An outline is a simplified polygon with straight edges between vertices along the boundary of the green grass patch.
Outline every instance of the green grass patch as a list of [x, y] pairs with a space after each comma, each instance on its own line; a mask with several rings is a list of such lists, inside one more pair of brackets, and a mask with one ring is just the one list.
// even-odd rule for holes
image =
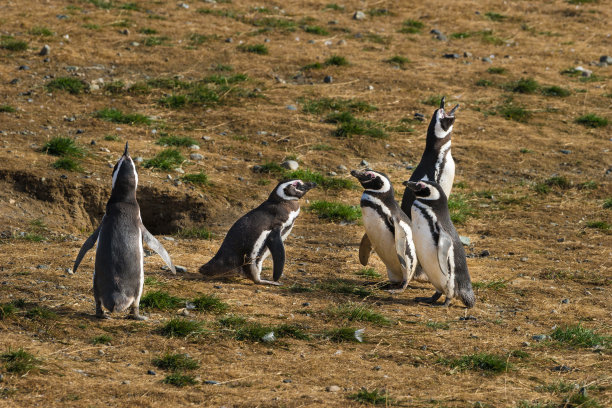
[[331, 111], [371, 112], [379, 109], [377, 107], [361, 100], [336, 98], [330, 98], [322, 97], [324, 98], [312, 99], [299, 99], [298, 101], [302, 106], [302, 108], [305, 113], [316, 114], [320, 114]]
[[110, 335], [106, 334], [101, 334], [103, 335], [99, 335], [92, 338], [91, 343], [95, 345], [102, 344], [107, 344], [111, 343], [112, 339], [112, 337]]
[[14, 373], [20, 375], [36, 370], [41, 363], [33, 354], [29, 353], [21, 348], [17, 350], [11, 350], [9, 347], [8, 351], [0, 355], [0, 360], [4, 362], [4, 367], [7, 372]]
[[171, 338], [176, 337], [185, 338], [189, 336], [193, 336], [201, 334], [203, 330], [201, 322], [194, 321], [181, 318], [175, 318], [168, 321], [160, 327], [160, 333], [165, 336]]
[[337, 343], [348, 342], [361, 342], [365, 340], [362, 333], [357, 332], [357, 330], [353, 327], [342, 327], [324, 331], [323, 337], [328, 339], [333, 342]]
[[326, 10], [340, 11], [344, 11], [345, 9], [345, 7], [341, 5], [339, 5], [335, 3], [329, 3], [323, 8]]
[[231, 315], [219, 320], [221, 326], [232, 330], [234, 338], [240, 341], [265, 342], [264, 337], [274, 332], [274, 338], [293, 338], [303, 340], [309, 339], [309, 336], [298, 326], [285, 324], [277, 326], [268, 326], [255, 322], [249, 322], [243, 317]]
[[24, 51], [28, 49], [28, 45], [27, 41], [15, 39], [10, 36], [2, 36], [0, 40], [0, 49], [5, 49], [11, 51]]
[[605, 127], [609, 124], [609, 121], [605, 118], [599, 116], [595, 114], [589, 113], [591, 114], [586, 114], [579, 117], [575, 121], [575, 122], [582, 125], [586, 127], [592, 128]]
[[209, 183], [208, 177], [204, 172], [201, 172], [197, 173], [187, 174], [181, 177], [183, 181], [198, 185], [203, 185], [201, 186], [208, 185]]
[[329, 280], [317, 285], [317, 289], [333, 293], [348, 295], [356, 295], [360, 297], [366, 297], [372, 295], [372, 291], [367, 288], [357, 284], [351, 281], [340, 279], [336, 279], [334, 280]]
[[148, 125], [152, 122], [150, 118], [144, 115], [136, 113], [123, 113], [121, 110], [113, 108], [105, 108], [95, 112], [94, 117], [107, 121], [115, 123], [126, 124], [143, 124]]
[[104, 136], [104, 140], [107, 141], [120, 141], [121, 139], [119, 135], [115, 134], [107, 134]]
[[142, 44], [149, 47], [161, 45], [167, 45], [171, 39], [167, 36], [150, 36], [152, 37], [148, 37], [143, 40]]
[[98, 24], [86, 23], [87, 24], [83, 24], [82, 27], [89, 30], [100, 30], [100, 26]]
[[176, 371], [181, 370], [193, 370], [199, 368], [199, 364], [196, 360], [185, 354], [175, 354], [167, 353], [159, 357], [157, 357], [152, 360], [152, 364], [156, 367], [166, 370]]
[[268, 55], [269, 52], [267, 47], [263, 44], [254, 44], [250, 45], [242, 44], [237, 47], [238, 50], [242, 52], [252, 53], [260, 55]]
[[64, 170], [74, 172], [82, 171], [82, 168], [78, 162], [74, 158], [68, 157], [63, 157], [56, 160], [52, 165], [53, 168], [60, 170]]
[[496, 22], [500, 22], [506, 20], [507, 18], [506, 16], [499, 13], [493, 12], [487, 12], [483, 15], [487, 18], [492, 21]]
[[334, 147], [328, 144], [323, 143], [321, 144], [317, 144], [312, 146], [311, 149], [315, 151], [331, 151], [335, 149]]
[[421, 103], [432, 106], [439, 107], [441, 102], [442, 96], [440, 95], [434, 95], [430, 96], [424, 100], [421, 101]]
[[236, 83], [243, 82], [248, 80], [248, 74], [239, 73], [232, 75], [228, 76], [216, 74], [208, 76], [204, 78], [203, 82], [208, 83], [213, 83], [219, 85], [228, 85]]
[[450, 327], [449, 323], [445, 322], [428, 321], [425, 325], [425, 326], [434, 330], [448, 330], [451, 328]]
[[123, 92], [125, 88], [125, 84], [124, 82], [119, 80], [120, 81], [115, 81], [108, 83], [107, 82], [104, 86], [104, 90], [114, 95], [115, 95], [119, 94]]
[[500, 67], [491, 67], [487, 69], [487, 72], [493, 74], [504, 74], [507, 72], [506, 68]]
[[485, 79], [480, 79], [475, 82], [476, 87], [477, 86], [484, 87], [488, 87], [493, 85], [493, 82], [489, 80]]
[[328, 123], [335, 123], [339, 125], [337, 129], [332, 134], [337, 137], [347, 138], [356, 135], [362, 135], [382, 139], [388, 137], [388, 133], [384, 130], [383, 125], [373, 121], [357, 118], [350, 112], [343, 112], [339, 113], [330, 113], [324, 121]]
[[592, 180], [591, 180], [578, 184], [578, 186], [577, 187], [582, 190], [594, 190], [598, 189], [599, 186], [598, 183]]
[[49, 29], [45, 27], [41, 26], [34, 26], [29, 30], [29, 34], [37, 36], [49, 37], [54, 35], [54, 33]]
[[162, 170], [171, 170], [180, 166], [185, 160], [185, 159], [179, 151], [175, 149], [165, 149], [157, 154], [156, 156], [144, 162], [144, 168], [156, 168]]
[[364, 322], [368, 322], [379, 325], [389, 325], [391, 321], [379, 313], [364, 305], [350, 302], [345, 304], [340, 305], [330, 308], [327, 312], [328, 316], [346, 319], [351, 322], [355, 321]]
[[82, 157], [84, 153], [83, 149], [82, 149], [76, 145], [73, 139], [66, 137], [55, 137], [43, 145], [41, 152], [56, 156], [61, 156]]
[[531, 78], [522, 78], [518, 80], [505, 85], [504, 88], [513, 92], [517, 93], [528, 94], [532, 94], [536, 92], [540, 87], [539, 83], [535, 80]]
[[307, 33], [323, 36], [325, 36], [329, 35], [329, 32], [325, 29], [319, 26], [311, 25], [307, 25], [303, 27], [303, 30]]
[[212, 237], [212, 233], [207, 228], [203, 227], [194, 227], [192, 228], [185, 228], [180, 230], [177, 234], [180, 238], [202, 239], [209, 239]]
[[314, 182], [323, 189], [352, 189], [356, 187], [351, 180], [325, 176], [320, 173], [306, 169], [307, 170], [301, 170], [285, 172], [284, 177], [290, 179], [300, 179], [305, 182]]
[[12, 113], [16, 112], [16, 108], [13, 107], [9, 105], [0, 105], [0, 113], [4, 112], [5, 113]]
[[295, 31], [297, 25], [294, 21], [286, 19], [271, 17], [265, 17], [263, 18], [255, 18], [250, 21], [251, 24], [257, 27], [261, 27], [263, 32], [274, 30], [277, 30], [289, 32]]
[[546, 96], [561, 97], [566, 97], [571, 95], [571, 91], [567, 89], [557, 86], [548, 86], [550, 87], [546, 87], [542, 88], [542, 94]]
[[498, 279], [496, 280], [484, 281], [480, 281], [472, 282], [472, 285], [474, 289], [491, 289], [496, 291], [499, 290], [506, 288], [507, 284], [507, 281], [502, 279]]
[[579, 324], [570, 326], [558, 327], [551, 332], [550, 337], [558, 342], [571, 347], [586, 348], [591, 348], [597, 346], [608, 348], [612, 340], [610, 336], [601, 335], [590, 329], [584, 328]]
[[532, 113], [526, 109], [522, 106], [511, 103], [506, 103], [497, 108], [497, 112], [503, 117], [508, 120], [524, 123], [528, 122], [532, 118]]
[[471, 205], [463, 194], [452, 194], [448, 201], [448, 207], [450, 211], [451, 217], [451, 221], [455, 224], [461, 224], [465, 223], [468, 218], [476, 216], [476, 211]]
[[409, 58], [398, 55], [397, 55], [383, 61], [389, 64], [399, 66], [400, 68], [404, 68], [404, 65], [409, 63], [411, 62]]
[[138, 30], [139, 33], [147, 35], [153, 35], [158, 33], [158, 31], [152, 28], [143, 27]]
[[58, 318], [57, 314], [51, 310], [45, 307], [40, 306], [36, 306], [26, 311], [25, 317], [30, 319], [37, 320], [54, 320]]
[[168, 293], [164, 291], [151, 291], [142, 296], [140, 300], [140, 307], [151, 309], [163, 310], [165, 311], [175, 309], [181, 307], [185, 305], [185, 300], [181, 298], [173, 296]]
[[421, 31], [424, 27], [424, 23], [420, 21], [412, 19], [408, 19], [404, 21], [403, 20], [402, 26], [399, 31], [401, 33], [413, 34], [420, 33]]
[[189, 41], [190, 45], [195, 46], [210, 42], [218, 39], [220, 38], [216, 35], [208, 35], [196, 33], [192, 33], [189, 37]]
[[157, 145], [166, 146], [184, 147], [188, 147], [194, 145], [199, 145], [197, 141], [192, 138], [188, 137], [172, 136], [164, 136], [159, 138], [156, 142]]
[[345, 57], [337, 55], [333, 55], [326, 59], [324, 63], [327, 66], [348, 66], [349, 64], [348, 60]]
[[13, 303], [6, 303], [4, 304], [0, 304], [0, 320], [3, 320], [10, 317], [14, 315], [18, 309], [17, 308]]
[[60, 77], [52, 80], [48, 82], [45, 86], [49, 92], [60, 90], [68, 92], [75, 95], [85, 91], [89, 88], [87, 84], [81, 80], [76, 78], [70, 77]]
[[358, 276], [362, 276], [363, 277], [376, 279], [381, 278], [380, 274], [376, 272], [374, 268], [364, 268], [354, 273]]
[[361, 218], [361, 211], [360, 207], [334, 202], [321, 200], [319, 201], [313, 201], [310, 206], [310, 210], [317, 214], [320, 218], [335, 221], [353, 222]]
[[604, 200], [603, 207], [604, 209], [608, 209], [612, 208], [612, 197], [609, 197]]
[[605, 221], [597, 220], [595, 221], [588, 221], [584, 224], [589, 228], [598, 229], [602, 231], [609, 231], [611, 227], [610, 224]]
[[162, 382], [168, 384], [178, 387], [183, 387], [189, 385], [193, 385], [198, 384], [196, 380], [192, 375], [177, 373], [173, 373], [166, 376]]
[[457, 369], [461, 371], [466, 370], [472, 370], [483, 371], [493, 373], [499, 373], [507, 371], [511, 368], [511, 364], [507, 362], [505, 358], [495, 355], [486, 353], [478, 353], [467, 355], [457, 359], [443, 361], [444, 364], [448, 365], [452, 368]]
[[377, 388], [369, 392], [366, 388], [362, 388], [359, 392], [349, 395], [348, 398], [359, 402], [363, 404], [379, 405], [383, 405], [387, 406], [394, 405], [394, 400], [383, 390], [379, 391]]
[[469, 32], [455, 32], [457, 33], [452, 33], [450, 34], [450, 38], [457, 39], [462, 39], [469, 38], [473, 36], [473, 34]]
[[221, 300], [215, 295], [208, 295], [204, 294], [192, 300], [196, 310], [206, 312], [218, 313], [222, 313], [226, 311], [229, 307], [229, 305]]

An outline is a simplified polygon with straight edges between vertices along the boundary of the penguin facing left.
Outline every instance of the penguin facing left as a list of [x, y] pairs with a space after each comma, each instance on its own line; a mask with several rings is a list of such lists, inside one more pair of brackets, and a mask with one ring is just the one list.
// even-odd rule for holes
[[467, 308], [473, 307], [475, 299], [468, 270], [465, 252], [456, 230], [451, 220], [446, 196], [441, 186], [433, 181], [422, 180], [417, 182], [407, 181], [403, 184], [414, 193], [416, 197], [411, 209], [414, 242], [419, 263], [430, 281], [437, 290], [431, 298], [417, 298], [416, 300], [434, 304], [442, 294], [446, 295], [444, 306], [448, 306], [451, 300], [456, 297], [460, 298]]
[[[207, 263], [200, 268], [200, 273], [206, 276], [219, 276], [234, 272], [238, 272], [249, 278], [257, 284], [279, 285], [278, 281], [282, 275], [285, 261], [285, 255], [284, 242], [289, 235], [300, 210], [299, 199], [317, 185], [314, 183], [296, 179], [280, 182], [273, 190], [266, 201], [256, 208], [252, 210], [235, 222], [228, 232], [215, 256]], [[273, 261], [273, 281], [261, 279], [262, 262], [271, 253]]]
[[385, 264], [389, 280], [399, 286], [399, 291], [404, 291], [414, 274], [417, 262], [415, 248], [412, 238], [412, 232], [410, 224], [410, 220], [395, 201], [393, 188], [387, 176], [382, 173], [367, 169], [363, 171], [352, 170], [351, 175], [357, 178], [364, 189], [360, 203], [363, 216], [363, 221], [366, 231], [361, 243], [359, 253], [360, 262], [366, 266], [372, 247]]
[[112, 191], [101, 223], [91, 236], [83, 244], [75, 261], [73, 269], [75, 274], [84, 255], [97, 243], [93, 283], [93, 288], [96, 307], [96, 317], [101, 318], [110, 318], [104, 313], [103, 307], [112, 312], [122, 312], [131, 306], [130, 317], [137, 320], [147, 320], [139, 314], [139, 304], [144, 285], [143, 248], [143, 240], [152, 249], [159, 254], [174, 274], [176, 270], [167, 252], [160, 242], [146, 229], [141, 220], [140, 208], [136, 199], [136, 192], [138, 177], [134, 163], [128, 152], [128, 143], [126, 142], [124, 153], [114, 167], [112, 177]]

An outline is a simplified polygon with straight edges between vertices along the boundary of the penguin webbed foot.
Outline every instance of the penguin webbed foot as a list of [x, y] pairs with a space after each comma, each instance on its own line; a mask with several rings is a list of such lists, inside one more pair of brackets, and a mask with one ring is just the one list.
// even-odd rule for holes
[[143, 316], [138, 314], [131, 314], [127, 316], [127, 320], [128, 319], [139, 321], [144, 321], [148, 320], [148, 318], [147, 316]]
[[110, 315], [102, 311], [98, 312], [97, 311], [95, 316], [99, 319], [111, 319]]
[[436, 292], [430, 297], [417, 297], [416, 296], [415, 301], [425, 303], [431, 304], [435, 304], [442, 294], [441, 292]]
[[257, 281], [254, 281], [255, 284], [266, 285], [278, 286], [282, 286], [283, 285], [279, 282], [266, 280], [261, 280], [261, 279]]
[[442, 307], [444, 307], [448, 308], [450, 305], [452, 298], [448, 296], [445, 297], [445, 301], [442, 305]]
[[404, 292], [406, 288], [408, 285], [408, 281], [402, 281], [404, 282], [397, 283], [393, 283], [392, 285], [392, 289], [387, 290], [388, 293], [393, 294], [398, 294]]

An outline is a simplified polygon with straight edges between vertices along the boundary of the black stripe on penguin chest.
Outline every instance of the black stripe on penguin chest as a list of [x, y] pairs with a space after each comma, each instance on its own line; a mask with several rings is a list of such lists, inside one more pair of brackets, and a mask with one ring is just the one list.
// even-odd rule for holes
[[366, 200], [362, 199], [360, 203], [361, 207], [367, 207], [371, 208], [376, 211], [377, 215], [384, 221], [386, 227], [393, 236], [395, 233], [395, 229], [394, 224], [392, 220], [383, 210], [380, 205], [378, 205], [370, 200]]
[[422, 207], [416, 204], [414, 204], [423, 217], [427, 222], [434, 241], [436, 243], [438, 243], [439, 239], [439, 232], [435, 222], [433, 218], [426, 209], [430, 209], [433, 213], [433, 210], [430, 208], [422, 204], [420, 204], [424, 206]]

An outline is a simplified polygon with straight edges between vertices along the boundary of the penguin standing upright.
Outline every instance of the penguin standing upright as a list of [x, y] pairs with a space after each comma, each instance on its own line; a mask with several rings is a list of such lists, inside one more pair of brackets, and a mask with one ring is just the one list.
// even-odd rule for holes
[[[445, 102], [444, 96], [441, 101], [440, 108], [434, 112], [427, 131], [426, 146], [420, 162], [410, 177], [409, 181], [429, 180], [438, 183], [442, 188], [446, 196], [449, 198], [453, 183], [455, 172], [455, 164], [451, 154], [451, 135], [455, 118], [454, 114], [459, 105], [457, 105], [447, 114], [444, 108]], [[415, 198], [411, 190], [407, 188], [404, 193], [401, 204], [401, 208], [410, 218], [412, 203]]]
[[362, 264], [366, 266], [372, 246], [386, 266], [389, 280], [399, 285], [400, 291], [404, 290], [414, 273], [417, 262], [410, 224], [410, 220], [395, 201], [393, 188], [387, 176], [382, 173], [367, 169], [363, 171], [351, 170], [351, 175], [357, 178], [364, 188], [360, 203], [366, 232], [360, 246], [359, 257]]
[[174, 274], [176, 273], [174, 265], [164, 247], [143, 225], [136, 196], [138, 177], [134, 163], [128, 152], [128, 143], [126, 143], [124, 153], [113, 169], [112, 180], [112, 191], [101, 223], [91, 236], [83, 244], [75, 261], [73, 269], [75, 273], [84, 255], [97, 243], [93, 283], [93, 288], [96, 307], [96, 316], [100, 318], [108, 318], [102, 307], [112, 312], [121, 312], [131, 306], [130, 317], [139, 320], [146, 320], [139, 312], [139, 304], [144, 285], [143, 250], [143, 238], [149, 247], [159, 254]]
[[[235, 222], [228, 232], [217, 253], [211, 260], [200, 268], [200, 273], [206, 276], [212, 276], [223, 275], [233, 271], [240, 272], [251, 279], [257, 284], [279, 285], [278, 281], [282, 275], [285, 261], [284, 241], [288, 236], [300, 211], [299, 199], [315, 186], [315, 183], [298, 180], [281, 181], [271, 193], [266, 201], [256, 208], [252, 210]], [[273, 261], [273, 281], [261, 279], [262, 262], [271, 253]]]
[[448, 306], [452, 298], [459, 297], [468, 308], [473, 307], [475, 300], [467, 265], [465, 253], [457, 232], [451, 220], [446, 196], [440, 185], [432, 181], [421, 180], [417, 182], [407, 181], [403, 184], [414, 193], [416, 198], [411, 207], [413, 234], [417, 256], [423, 271], [436, 289], [435, 294], [429, 298], [417, 298], [417, 300], [433, 303], [437, 301], [443, 293], [446, 296], [444, 306]]

